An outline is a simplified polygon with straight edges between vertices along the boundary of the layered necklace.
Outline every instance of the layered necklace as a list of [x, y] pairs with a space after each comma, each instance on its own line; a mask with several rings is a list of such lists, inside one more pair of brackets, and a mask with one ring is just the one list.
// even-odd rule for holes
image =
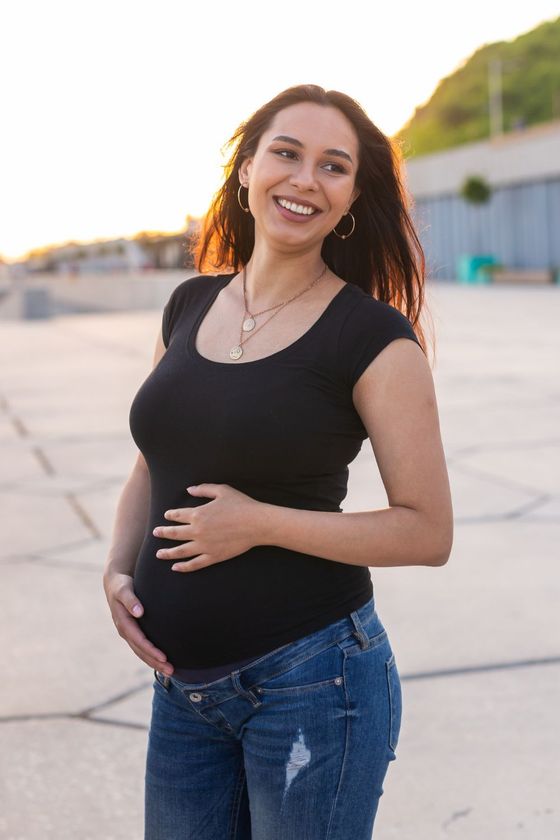
[[[251, 313], [248, 308], [246, 292], [246, 271], [244, 266], [242, 273], [242, 283], [244, 303], [244, 313], [240, 333], [240, 338], [239, 343], [230, 349], [229, 355], [232, 360], [238, 360], [243, 354], [243, 345], [261, 329], [267, 324], [288, 304], [309, 290], [320, 280], [327, 270], [327, 265], [324, 263], [323, 269], [317, 278], [299, 293], [284, 301], [274, 306], [256, 313]], [[255, 329], [256, 325], [255, 318], [273, 309], [277, 310], [265, 323]], [[245, 338], [243, 338], [244, 333], [252, 333]]]

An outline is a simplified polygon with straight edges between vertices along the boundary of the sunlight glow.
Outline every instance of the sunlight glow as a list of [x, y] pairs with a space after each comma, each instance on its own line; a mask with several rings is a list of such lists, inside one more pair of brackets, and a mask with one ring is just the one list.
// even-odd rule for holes
[[29, 249], [50, 243], [127, 236], [148, 229], [177, 231], [184, 226], [186, 215], [201, 216], [221, 181], [224, 159], [220, 150], [238, 125], [269, 98], [290, 85], [310, 82], [341, 90], [357, 99], [384, 133], [393, 134], [413, 115], [415, 107], [428, 100], [441, 77], [451, 74], [481, 44], [514, 37], [559, 14], [557, 3], [537, 0], [528, 6], [480, 3], [460, 6], [433, 0], [389, 6], [351, 0], [344, 4], [312, 1], [292, 6], [247, 0], [236, 12], [231, 3], [191, 4], [169, 0], [158, 5], [143, 0], [76, 4], [65, 0], [22, 0], [2, 6], [0, 25], [3, 33], [0, 68], [5, 83], [2, 98], [3, 127], [0, 160], [0, 256], [11, 261]]

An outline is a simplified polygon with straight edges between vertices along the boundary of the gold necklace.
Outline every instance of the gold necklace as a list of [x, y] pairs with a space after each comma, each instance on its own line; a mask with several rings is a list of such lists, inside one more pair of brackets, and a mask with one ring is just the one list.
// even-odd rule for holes
[[[269, 308], [253, 314], [248, 309], [245, 284], [246, 272], [244, 265], [242, 275], [242, 283], [244, 302], [244, 312], [240, 335], [239, 344], [230, 349], [229, 355], [232, 360], [238, 360], [243, 354], [242, 346], [287, 305], [294, 300], [312, 288], [321, 278], [325, 273], [328, 266], [324, 262], [324, 266], [319, 276], [307, 287], [289, 299]], [[272, 310], [273, 308], [278, 310], [263, 324], [255, 330], [255, 318], [256, 316]], [[243, 340], [243, 332], [250, 332], [252, 333]], [[244, 318], [247, 313], [249, 318]]]

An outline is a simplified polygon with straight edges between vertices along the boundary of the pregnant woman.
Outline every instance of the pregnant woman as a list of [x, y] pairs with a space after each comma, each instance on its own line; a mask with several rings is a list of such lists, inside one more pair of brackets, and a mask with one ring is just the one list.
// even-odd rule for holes
[[[145, 840], [370, 840], [389, 762], [395, 759], [401, 721], [401, 687], [395, 656], [375, 603], [370, 567], [440, 566], [448, 562], [453, 538], [452, 506], [433, 381], [419, 318], [424, 296], [424, 256], [410, 217], [398, 150], [350, 96], [310, 84], [283, 90], [240, 125], [230, 141], [233, 151], [193, 249], [197, 274], [178, 284], [165, 306], [152, 369], [132, 400], [129, 428], [140, 453], [120, 497], [103, 582], [114, 623], [131, 650], [155, 672], [145, 778]], [[388, 499], [387, 508], [346, 513], [339, 507], [347, 492], [348, 467], [369, 437]]]

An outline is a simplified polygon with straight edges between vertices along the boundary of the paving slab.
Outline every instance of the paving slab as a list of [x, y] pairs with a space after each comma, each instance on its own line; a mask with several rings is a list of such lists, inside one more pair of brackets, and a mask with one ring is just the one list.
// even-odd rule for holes
[[23, 723], [2, 722], [3, 783], [2, 808], [0, 812], [0, 837], [6, 840], [40, 840], [44, 838], [63, 840], [141, 840], [143, 833], [143, 815], [139, 807], [142, 800], [145, 757], [145, 731], [126, 726], [81, 720], [30, 720]]
[[452, 838], [482, 838], [490, 840], [555, 840], [560, 836], [560, 810], [558, 806], [558, 775], [550, 772], [557, 765], [560, 748], [560, 732], [553, 698], [558, 698], [558, 669], [557, 665], [539, 667], [536, 680], [534, 669], [518, 668], [416, 680], [402, 679], [403, 711], [399, 757], [390, 767], [384, 785], [385, 791], [380, 801], [375, 837], [381, 840], [416, 840], [420, 837], [441, 840]]

